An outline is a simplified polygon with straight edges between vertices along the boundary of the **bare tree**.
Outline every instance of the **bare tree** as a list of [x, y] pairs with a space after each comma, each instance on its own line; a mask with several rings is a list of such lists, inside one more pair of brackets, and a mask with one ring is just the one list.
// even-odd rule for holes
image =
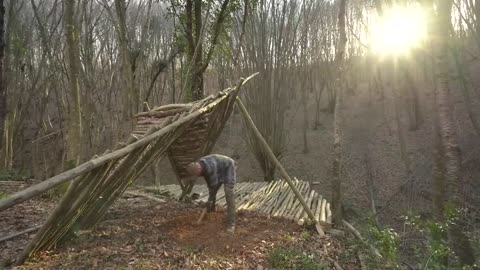
[[[214, 1], [206, 1], [207, 5], [206, 8], [204, 1], [198, 0], [187, 0], [183, 7], [178, 3], [171, 3], [178, 8], [183, 8], [184, 11], [179, 19], [182, 24], [186, 46], [187, 59], [188, 65], [185, 74], [187, 84], [184, 85], [189, 89], [185, 96], [188, 101], [201, 99], [204, 95], [204, 82], [203, 74], [208, 67], [212, 58], [217, 45], [226, 20], [229, 15], [229, 11], [232, 12], [234, 5], [230, 5], [230, 0], [222, 0], [220, 7], [215, 7]], [[217, 10], [215, 18], [211, 21], [210, 16], [212, 11]], [[211, 45], [205, 47], [205, 43]], [[205, 18], [201, 17], [205, 13]]]
[[[435, 100], [438, 124], [437, 124], [440, 143], [436, 146], [441, 148], [435, 151], [437, 155], [443, 154], [443, 156], [437, 158], [440, 164], [445, 164], [444, 171], [442, 165], [436, 165], [434, 175], [436, 175], [437, 185], [442, 185], [441, 180], [445, 179], [443, 184], [448, 192], [448, 202], [450, 206], [460, 209], [463, 207], [464, 203], [462, 187], [463, 184], [461, 172], [461, 155], [459, 146], [457, 140], [457, 134], [454, 125], [449, 82], [450, 78], [449, 65], [449, 50], [451, 15], [452, 1], [448, 0], [439, 0], [436, 18], [435, 31], [437, 38], [434, 44], [436, 48], [436, 57], [435, 61], [437, 65], [435, 74], [436, 84]], [[463, 264], [473, 265], [475, 261], [474, 255], [471, 245], [462, 228], [461, 219], [448, 227], [448, 235], [449, 241], [452, 249], [459, 258]], [[441, 211], [441, 206], [437, 205], [438, 212], [445, 214], [445, 210]], [[433, 136], [437, 137], [437, 131], [435, 131]], [[436, 190], [443, 190], [440, 186]]]
[[[7, 105], [6, 101], [7, 97], [6, 93], [7, 93], [4, 81], [4, 55], [5, 47], [4, 28], [4, 24], [5, 10], [4, 1], [0, 0], [0, 135], [3, 139], [4, 130], [4, 126], [6, 117], [7, 109], [6, 107]], [[0, 146], [2, 143], [0, 141]]]
[[70, 166], [78, 164], [81, 159], [82, 131], [81, 100], [79, 80], [79, 67], [80, 63], [79, 48], [79, 33], [77, 19], [76, 21], [77, 15], [75, 11], [75, 0], [64, 0], [65, 20], [65, 28], [68, 59], [68, 70], [70, 93], [71, 104], [68, 109], [67, 132], [67, 161], [72, 163]]
[[[289, 95], [293, 95], [295, 91], [288, 91], [298, 85], [295, 74], [289, 69], [296, 69], [295, 60], [296, 32], [301, 21], [299, 2], [295, 1], [283, 1], [279, 2], [273, 1], [259, 1], [256, 9], [247, 23], [245, 34], [245, 41], [242, 45], [241, 65], [245, 73], [260, 71], [259, 78], [253, 88], [244, 92], [248, 109], [255, 123], [277, 158], [281, 159], [285, 146], [285, 140], [287, 133], [285, 125], [285, 115], [288, 108]], [[249, 133], [248, 140], [250, 147], [262, 170], [266, 181], [274, 181], [275, 166], [265, 154], [254, 136]]]
[[341, 178], [342, 167], [343, 127], [344, 120], [343, 119], [344, 107], [343, 103], [345, 87], [342, 82], [342, 79], [344, 75], [344, 67], [345, 50], [347, 41], [345, 21], [346, 13], [346, 0], [340, 0], [338, 18], [338, 22], [339, 40], [336, 49], [335, 61], [336, 69], [336, 80], [335, 84], [336, 88], [336, 100], [334, 116], [334, 142], [333, 146], [334, 150], [334, 159], [332, 169], [333, 176], [332, 179], [332, 196], [333, 216], [336, 221], [341, 221], [343, 216], [342, 211], [342, 205], [343, 201], [342, 196], [342, 176]]

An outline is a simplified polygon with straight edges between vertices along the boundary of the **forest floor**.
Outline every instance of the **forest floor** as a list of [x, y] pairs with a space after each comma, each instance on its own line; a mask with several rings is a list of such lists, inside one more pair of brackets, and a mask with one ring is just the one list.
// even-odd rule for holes
[[[252, 212], [237, 212], [237, 227], [234, 235], [226, 234], [223, 208], [209, 215], [200, 225], [195, 224], [202, 210], [199, 206], [183, 203], [168, 199], [161, 203], [138, 197], [124, 196], [112, 208], [93, 232], [80, 233], [78, 237], [49, 251], [38, 254], [22, 266], [14, 269], [272, 269], [334, 269], [333, 261], [337, 262], [344, 269], [360, 269], [353, 250], [351, 251], [335, 238], [328, 236], [321, 239], [314, 231], [281, 218], [272, 218]], [[0, 223], [0, 238], [43, 222], [55, 204], [46, 199], [34, 199], [4, 211]], [[35, 233], [29, 233], [4, 242], [0, 243], [0, 266], [18, 255]]]

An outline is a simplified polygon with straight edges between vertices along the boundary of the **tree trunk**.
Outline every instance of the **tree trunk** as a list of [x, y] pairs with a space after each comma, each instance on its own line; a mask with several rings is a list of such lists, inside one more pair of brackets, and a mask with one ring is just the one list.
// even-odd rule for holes
[[176, 101], [176, 89], [175, 72], [175, 61], [172, 61], [171, 65], [172, 69], [172, 90], [171, 101], [173, 105]]
[[444, 222], [445, 208], [445, 200], [446, 196], [445, 187], [445, 166], [443, 158], [444, 156], [441, 140], [437, 117], [435, 117], [433, 121], [433, 141], [434, 145], [433, 152], [433, 165], [432, 169], [433, 185], [433, 203], [435, 219], [440, 222]]
[[303, 86], [302, 93], [302, 97], [303, 117], [303, 153], [305, 153], [305, 154], [309, 152], [307, 135], [308, 125], [308, 110], [307, 91], [306, 86], [303, 82], [302, 84]]
[[474, 4], [475, 11], [474, 9], [475, 15], [475, 24], [477, 35], [480, 35], [480, 3], [479, 1], [475, 1], [475, 6]]
[[419, 98], [418, 94], [418, 90], [412, 77], [407, 67], [403, 67], [404, 76], [404, 80], [408, 89], [409, 95], [410, 105], [412, 109], [409, 113], [409, 120], [410, 118], [409, 129], [411, 131], [417, 130], [423, 123], [423, 117], [421, 112]]
[[188, 102], [202, 99], [204, 95], [203, 92], [203, 72], [202, 67], [203, 45], [203, 41], [201, 37], [202, 23], [202, 4], [201, 0], [187, 0], [185, 8], [186, 22], [187, 48], [187, 66], [186, 71], [188, 92], [185, 96], [185, 100]]
[[[7, 97], [7, 93], [5, 84], [4, 79], [4, 54], [5, 48], [4, 25], [4, 20], [5, 12], [4, 1], [0, 0], [0, 137], [3, 138], [4, 131], [5, 127], [5, 122], [7, 111], [7, 105], [6, 101]], [[1, 146], [4, 141], [0, 139], [0, 146]]]
[[124, 87], [123, 93], [125, 118], [129, 119], [131, 115], [137, 113], [138, 109], [139, 101], [140, 101], [138, 92], [134, 86], [134, 73], [133, 75], [134, 70], [132, 61], [131, 56], [131, 52], [128, 43], [127, 28], [126, 19], [126, 5], [125, 0], [115, 0], [115, 8], [117, 16], [118, 21], [117, 30], [118, 39], [120, 50], [121, 68], [122, 78]]
[[[445, 166], [445, 190], [448, 191], [448, 201], [450, 206], [458, 210], [464, 206], [463, 191], [463, 182], [460, 169], [461, 167], [461, 160], [460, 149], [458, 145], [456, 130], [454, 126], [453, 115], [449, 85], [449, 66], [448, 55], [450, 35], [451, 13], [452, 1], [448, 0], [440, 0], [438, 7], [437, 21], [436, 64], [437, 67], [435, 76], [437, 83], [437, 91], [435, 96], [438, 118], [439, 131], [444, 158]], [[462, 264], [474, 265], [475, 260], [473, 251], [468, 239], [462, 230], [461, 221], [459, 221], [449, 227], [448, 232], [449, 242], [452, 249], [459, 258]]]
[[264, 170], [264, 181], [269, 182], [271, 182], [275, 180], [275, 168], [269, 161], [265, 161], [266, 164], [263, 170]]
[[195, 34], [195, 50], [199, 50], [195, 54], [192, 66], [193, 66], [192, 79], [191, 85], [192, 85], [191, 91], [193, 100], [201, 100], [204, 96], [203, 69], [202, 71], [203, 62], [202, 58], [203, 54], [202, 26], [202, 0], [194, 0], [194, 12]]
[[76, 166], [81, 161], [82, 133], [81, 102], [80, 94], [79, 79], [80, 58], [79, 53], [79, 30], [77, 26], [75, 10], [75, 0], [64, 0], [65, 20], [65, 25], [68, 61], [68, 70], [71, 104], [68, 109], [67, 118], [67, 165], [68, 169]]
[[335, 62], [337, 70], [335, 87], [337, 92], [334, 115], [334, 141], [333, 145], [334, 153], [334, 159], [332, 169], [333, 176], [332, 177], [332, 198], [333, 216], [335, 223], [342, 220], [343, 216], [342, 205], [342, 186], [341, 188], [342, 180], [341, 176], [342, 166], [342, 158], [343, 136], [342, 132], [343, 124], [343, 107], [344, 85], [342, 81], [344, 70], [343, 70], [345, 51], [347, 40], [345, 26], [346, 0], [340, 0], [340, 8], [338, 16], [338, 25], [340, 36], [335, 58]]

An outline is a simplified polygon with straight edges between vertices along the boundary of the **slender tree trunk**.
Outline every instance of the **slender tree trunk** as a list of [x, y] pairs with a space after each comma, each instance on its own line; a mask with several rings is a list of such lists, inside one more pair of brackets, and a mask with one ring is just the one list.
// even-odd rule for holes
[[[4, 0], [0, 0], [0, 134], [1, 138], [3, 138], [5, 126], [5, 122], [7, 111], [7, 103], [6, 101], [7, 97], [7, 93], [4, 78], [4, 60], [5, 44], [4, 25], [5, 9], [4, 4]], [[2, 144], [3, 140], [0, 139], [0, 147]]]
[[176, 102], [176, 89], [175, 72], [175, 60], [171, 62], [172, 72], [172, 91], [171, 102], [174, 103]]
[[408, 89], [408, 94], [410, 102], [410, 105], [412, 109], [409, 113], [410, 124], [409, 125], [409, 130], [412, 131], [417, 130], [423, 123], [423, 117], [421, 112], [419, 98], [418, 94], [418, 90], [413, 79], [411, 74], [407, 67], [403, 67], [404, 77], [405, 84]]
[[67, 166], [70, 167], [79, 164], [81, 158], [82, 136], [81, 100], [80, 96], [79, 77], [79, 67], [80, 63], [79, 48], [79, 30], [77, 26], [75, 10], [75, 0], [64, 0], [66, 41], [67, 45], [68, 72], [71, 102], [67, 115]]
[[475, 24], [477, 35], [480, 35], [480, 3], [479, 1], [475, 1], [474, 7], [475, 17]]
[[[445, 166], [445, 187], [448, 192], [448, 198], [449, 206], [455, 209], [459, 209], [464, 206], [463, 191], [463, 182], [460, 169], [461, 167], [461, 155], [457, 140], [456, 130], [454, 126], [452, 105], [449, 84], [449, 63], [448, 58], [450, 34], [452, 0], [440, 0], [438, 6], [437, 23], [437, 37], [435, 47], [437, 48], [436, 57], [436, 71], [437, 91], [435, 96], [438, 116], [439, 131], [444, 158]], [[452, 249], [459, 258], [462, 264], [472, 265], [475, 261], [474, 254], [470, 243], [463, 231], [461, 221], [459, 221], [449, 226], [448, 235], [450, 244]]]
[[332, 199], [333, 215], [334, 221], [341, 221], [343, 218], [342, 204], [343, 200], [342, 195], [342, 179], [341, 177], [342, 165], [343, 129], [343, 109], [344, 85], [342, 81], [344, 71], [343, 69], [346, 45], [347, 41], [345, 25], [346, 7], [346, 0], [340, 0], [340, 7], [338, 17], [338, 27], [340, 35], [335, 58], [335, 62], [337, 70], [335, 87], [337, 92], [334, 115], [334, 142], [333, 146], [334, 152], [334, 159], [332, 169], [333, 174], [332, 181]]
[[305, 84], [306, 83], [302, 83], [303, 87], [302, 88], [302, 97], [303, 117], [303, 153], [307, 153], [309, 152], [308, 143], [307, 133], [308, 127], [308, 107], [307, 92], [307, 88]]
[[202, 59], [203, 53], [202, 26], [202, 0], [194, 0], [194, 12], [195, 34], [195, 49], [198, 50], [195, 55], [195, 59], [193, 59], [192, 86], [191, 91], [193, 100], [201, 100], [204, 96], [204, 92], [203, 71], [202, 69], [203, 63]]
[[131, 57], [131, 52], [128, 43], [126, 15], [126, 5], [125, 0], [115, 0], [115, 8], [117, 16], [118, 23], [117, 28], [117, 32], [120, 50], [121, 65], [122, 77], [124, 88], [123, 94], [125, 115], [126, 118], [130, 118], [132, 114], [136, 113], [138, 110], [139, 101], [140, 101], [138, 92], [134, 86], [134, 82], [133, 65]]
[[194, 32], [193, 17], [193, 0], [186, 0], [185, 11], [186, 27], [185, 31], [187, 42], [187, 59], [186, 64], [182, 72], [187, 76], [185, 82], [187, 91], [185, 94], [185, 101], [189, 102], [190, 101], [194, 100], [193, 96], [194, 82], [193, 77], [194, 79], [195, 67], [194, 62], [195, 44], [193, 32]]
[[433, 141], [434, 145], [433, 152], [433, 165], [432, 169], [433, 185], [433, 202], [435, 218], [440, 222], [444, 222], [445, 210], [445, 201], [446, 197], [445, 186], [445, 173], [444, 155], [439, 127], [437, 117], [435, 117], [433, 127]]
[[[325, 88], [326, 83], [324, 80], [321, 84], [319, 89], [314, 89], [315, 91], [315, 117], [313, 129], [317, 131], [320, 126], [320, 108], [321, 98], [323, 91]], [[312, 84], [312, 87], [314, 87], [314, 84]]]

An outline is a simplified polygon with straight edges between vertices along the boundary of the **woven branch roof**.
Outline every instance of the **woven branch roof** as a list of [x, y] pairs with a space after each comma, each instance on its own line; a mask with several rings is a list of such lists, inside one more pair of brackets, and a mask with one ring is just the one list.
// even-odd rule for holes
[[194, 103], [184, 104], [172, 104], [159, 107], [147, 112], [143, 112], [136, 115], [137, 124], [133, 134], [142, 136], [149, 128], [161, 125], [183, 113], [190, 112], [215, 100], [222, 96], [227, 97], [221, 102], [217, 104], [215, 108], [204, 113], [192, 122], [186, 129], [170, 146], [167, 151], [168, 156], [173, 169], [180, 181], [188, 177], [185, 168], [188, 163], [198, 160], [201, 157], [210, 153], [233, 110], [235, 100], [238, 92], [233, 89], [227, 89], [217, 94], [216, 96], [212, 95], [200, 101]]

